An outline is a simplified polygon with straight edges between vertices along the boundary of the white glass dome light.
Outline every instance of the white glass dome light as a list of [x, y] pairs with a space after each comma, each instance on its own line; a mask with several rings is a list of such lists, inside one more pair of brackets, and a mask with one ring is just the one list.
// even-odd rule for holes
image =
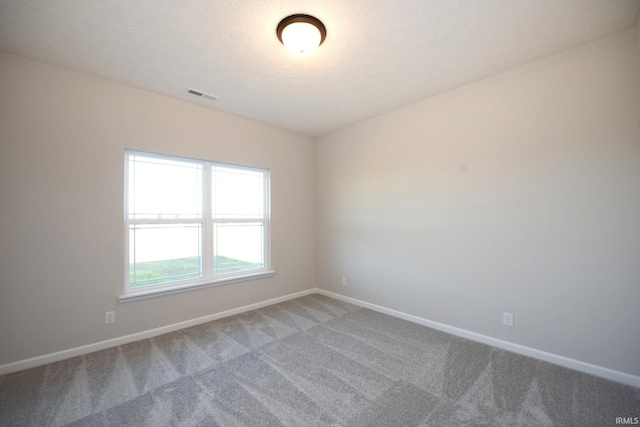
[[296, 22], [285, 27], [282, 32], [282, 41], [289, 51], [297, 55], [306, 55], [315, 51], [320, 44], [321, 35], [318, 29], [314, 26], [312, 24], [300, 22]]
[[326, 30], [321, 21], [314, 17], [307, 15], [298, 14], [285, 18], [278, 24], [277, 33], [279, 39], [292, 54], [299, 55], [307, 55], [315, 51], [324, 40], [326, 36]]

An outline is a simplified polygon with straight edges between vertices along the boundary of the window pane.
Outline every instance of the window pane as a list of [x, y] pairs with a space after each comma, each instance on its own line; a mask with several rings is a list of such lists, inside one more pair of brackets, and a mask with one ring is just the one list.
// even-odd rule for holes
[[212, 167], [213, 218], [262, 218], [264, 215], [264, 203], [265, 183], [264, 179], [265, 175], [262, 171], [256, 171], [219, 166]]
[[216, 274], [226, 274], [264, 268], [265, 264], [264, 257], [264, 223], [219, 223], [214, 225], [214, 270]]
[[129, 225], [130, 277], [130, 284], [131, 288], [198, 278], [202, 278], [202, 258], [201, 245], [202, 229], [201, 224], [181, 224], [159, 225]]
[[128, 214], [130, 219], [171, 218], [200, 218], [202, 214], [202, 163], [147, 157], [140, 155], [130, 154], [128, 169]]

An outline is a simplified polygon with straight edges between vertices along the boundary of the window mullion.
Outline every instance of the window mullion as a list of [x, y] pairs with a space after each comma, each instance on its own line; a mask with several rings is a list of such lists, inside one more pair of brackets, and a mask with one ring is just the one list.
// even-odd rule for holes
[[266, 223], [268, 219], [261, 217], [255, 218], [212, 218], [211, 220], [213, 224], [241, 224], [262, 223]]
[[196, 217], [192, 218], [167, 218], [147, 219], [149, 218], [141, 219], [129, 219], [124, 222], [131, 225], [144, 224], [181, 224], [204, 223], [204, 218], [199, 218]]

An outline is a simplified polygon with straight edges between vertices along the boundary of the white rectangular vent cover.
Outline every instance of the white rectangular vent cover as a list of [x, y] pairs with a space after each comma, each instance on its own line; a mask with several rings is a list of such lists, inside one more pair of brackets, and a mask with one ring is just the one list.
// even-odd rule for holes
[[214, 101], [218, 99], [218, 97], [198, 90], [193, 89], [189, 88], [187, 92], [190, 94], [200, 97], [208, 99], [212, 101]]

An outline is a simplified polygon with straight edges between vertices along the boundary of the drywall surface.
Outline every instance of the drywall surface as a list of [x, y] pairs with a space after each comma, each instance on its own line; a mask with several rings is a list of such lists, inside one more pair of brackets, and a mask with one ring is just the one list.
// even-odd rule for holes
[[[315, 287], [314, 204], [314, 150], [311, 138], [173, 99], [2, 53], [0, 55], [0, 245], [0, 365], [168, 325]], [[123, 292], [124, 262], [123, 192], [125, 148], [144, 150], [266, 168], [271, 170], [272, 210], [272, 262], [276, 275], [271, 277], [119, 304], [116, 298]], [[104, 312], [115, 310], [116, 324], [104, 325]]]
[[[635, 29], [509, 71], [377, 117], [320, 138], [317, 145], [318, 251], [318, 287], [455, 327], [635, 375], [640, 375], [640, 82], [640, 67]], [[514, 313], [514, 328], [502, 326], [502, 312]], [[347, 278], [347, 287], [341, 286], [341, 277]]]

